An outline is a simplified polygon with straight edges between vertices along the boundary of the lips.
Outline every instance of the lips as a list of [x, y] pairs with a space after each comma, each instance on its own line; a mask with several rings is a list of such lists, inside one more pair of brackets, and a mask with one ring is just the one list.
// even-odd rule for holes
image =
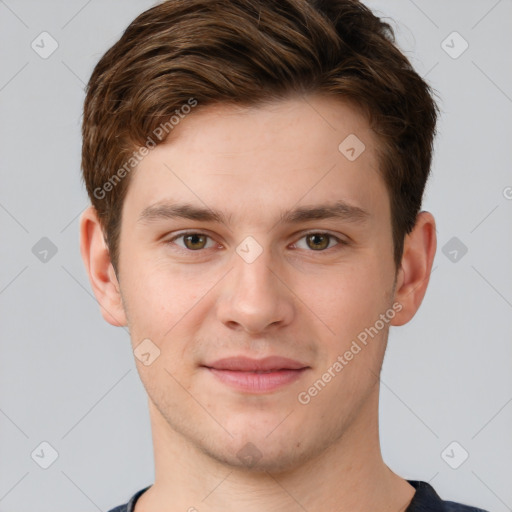
[[264, 393], [276, 390], [297, 380], [310, 367], [298, 361], [278, 356], [271, 356], [261, 359], [253, 359], [245, 357], [231, 357], [218, 360], [203, 366], [221, 382], [226, 385], [237, 390], [252, 393]]
[[245, 372], [269, 372], [281, 370], [298, 370], [309, 367], [308, 366], [298, 361], [283, 357], [277, 356], [271, 356], [258, 360], [245, 357], [234, 357], [221, 359], [204, 366], [219, 370], [225, 370]]

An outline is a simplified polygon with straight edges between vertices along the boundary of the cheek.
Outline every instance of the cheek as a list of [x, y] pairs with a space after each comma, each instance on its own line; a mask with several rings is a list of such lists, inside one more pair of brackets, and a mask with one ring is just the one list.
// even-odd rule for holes
[[[131, 335], [134, 342], [141, 336], [157, 340], [163, 335], [165, 324], [172, 325], [173, 318], [172, 316], [177, 309], [176, 302], [180, 302], [184, 299], [177, 286], [170, 286], [169, 280], [159, 273], [152, 262], [137, 261], [134, 257], [125, 268], [131, 269], [124, 273], [121, 283], [121, 288], [128, 318], [131, 328]], [[174, 304], [174, 308], [170, 308], [169, 304]]]
[[316, 276], [315, 281], [315, 286], [308, 285], [308, 280], [302, 278], [302, 283], [298, 288], [298, 295], [305, 298], [304, 302], [308, 305], [313, 314], [323, 321], [334, 332], [333, 339], [336, 344], [336, 349], [339, 349], [339, 341], [348, 342], [356, 337], [359, 332], [374, 324], [381, 314], [389, 308], [391, 297], [392, 280], [388, 269], [376, 258], [367, 257], [363, 255], [356, 263], [345, 266], [341, 266], [322, 277]]
[[145, 261], [141, 257], [141, 261], [133, 261], [131, 275], [126, 276], [122, 284], [123, 295], [126, 306], [126, 311], [131, 327], [131, 336], [134, 344], [145, 338], [149, 338], [157, 344], [166, 358], [185, 357], [186, 340], [190, 338], [191, 332], [205, 319], [209, 309], [214, 307], [211, 290], [219, 280], [219, 276], [213, 271], [207, 272], [192, 271], [192, 266], [181, 269], [157, 260]]

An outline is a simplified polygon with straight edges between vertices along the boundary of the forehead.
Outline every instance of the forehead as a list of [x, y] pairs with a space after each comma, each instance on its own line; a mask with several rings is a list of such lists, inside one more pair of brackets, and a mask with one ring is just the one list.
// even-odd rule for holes
[[260, 216], [277, 212], [301, 202], [313, 204], [317, 201], [345, 201], [366, 210], [387, 205], [387, 194], [378, 167], [377, 140], [366, 119], [356, 107], [332, 98], [311, 96], [291, 98], [263, 105], [245, 107], [221, 104], [198, 107], [176, 125], [167, 141], [156, 146], [138, 165], [132, 177], [126, 200], [140, 212], [150, 204], [169, 199], [188, 203], [208, 205], [220, 210], [245, 210], [258, 209]]
[[[377, 141], [375, 136], [362, 112], [355, 106], [332, 97], [318, 96], [293, 96], [286, 99], [250, 106], [243, 106], [223, 103], [197, 107], [187, 116], [183, 116], [180, 122], [172, 131], [167, 141], [159, 149], [178, 144], [184, 149], [193, 148], [204, 156], [234, 158], [236, 154], [243, 158], [239, 150], [258, 152], [262, 156], [276, 152], [288, 152], [296, 154], [300, 158], [312, 155], [316, 160], [325, 149], [340, 151], [339, 144], [349, 136], [353, 142], [364, 142], [370, 151], [366, 156], [371, 158], [372, 150]], [[203, 148], [204, 140], [216, 141], [216, 148]], [[347, 152], [345, 156], [352, 157]], [[361, 145], [355, 149], [362, 149]]]

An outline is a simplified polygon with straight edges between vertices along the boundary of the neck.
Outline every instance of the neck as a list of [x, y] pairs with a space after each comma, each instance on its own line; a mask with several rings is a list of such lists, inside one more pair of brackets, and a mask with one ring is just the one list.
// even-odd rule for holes
[[134, 512], [181, 511], [201, 512], [212, 511], [234, 512], [242, 509], [247, 512], [275, 511], [288, 512], [303, 510], [314, 512], [333, 510], [340, 512], [386, 511], [401, 512], [406, 509], [414, 494], [414, 488], [388, 468], [382, 459], [379, 442], [377, 397], [366, 405], [366, 409], [329, 448], [291, 470], [274, 473], [266, 471], [257, 472], [225, 465], [205, 454], [169, 427], [156, 408], [149, 401], [153, 436], [155, 465], [155, 484], [139, 498]]

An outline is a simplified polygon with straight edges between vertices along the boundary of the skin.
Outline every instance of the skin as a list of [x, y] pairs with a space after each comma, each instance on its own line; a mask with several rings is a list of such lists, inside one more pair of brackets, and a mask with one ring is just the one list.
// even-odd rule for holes
[[[244, 511], [404, 511], [414, 495], [414, 488], [388, 468], [382, 459], [378, 431], [379, 376], [390, 327], [406, 324], [414, 315], [423, 301], [436, 249], [435, 220], [429, 212], [420, 212], [413, 232], [407, 235], [400, 269], [394, 266], [389, 197], [380, 173], [376, 151], [378, 140], [359, 111], [337, 99], [314, 96], [307, 98], [293, 97], [263, 106], [244, 108], [224, 104], [199, 108], [178, 124], [167, 141], [150, 152], [133, 173], [123, 207], [118, 273], [114, 272], [94, 208], [85, 211], [81, 219], [81, 253], [105, 321], [116, 326], [128, 325], [134, 350], [146, 338], [159, 348], [160, 354], [148, 367], [136, 358], [139, 375], [147, 392], [154, 444], [155, 484], [137, 501], [136, 512], [155, 512], [159, 510]], [[200, 365], [220, 358], [241, 355], [256, 358], [279, 354], [309, 365], [298, 380], [275, 391], [255, 395], [228, 387]], [[401, 309], [306, 405], [296, 398], [318, 380], [366, 327], [374, 326], [380, 316], [396, 305]], [[291, 223], [279, 222], [281, 213], [298, 207], [330, 204], [340, 200], [367, 211], [364, 221], [330, 218]], [[230, 220], [226, 223], [175, 218], [138, 219], [145, 208], [164, 201], [183, 202], [220, 211]], [[351, 162], [337, 148], [350, 133], [365, 143], [365, 151]], [[249, 264], [235, 250], [250, 235], [263, 251]], [[210, 236], [190, 246], [183, 237], [171, 240], [186, 229]], [[254, 455], [253, 466], [236, 455], [244, 447]], [[307, 239], [310, 232], [331, 234], [334, 238]]]

